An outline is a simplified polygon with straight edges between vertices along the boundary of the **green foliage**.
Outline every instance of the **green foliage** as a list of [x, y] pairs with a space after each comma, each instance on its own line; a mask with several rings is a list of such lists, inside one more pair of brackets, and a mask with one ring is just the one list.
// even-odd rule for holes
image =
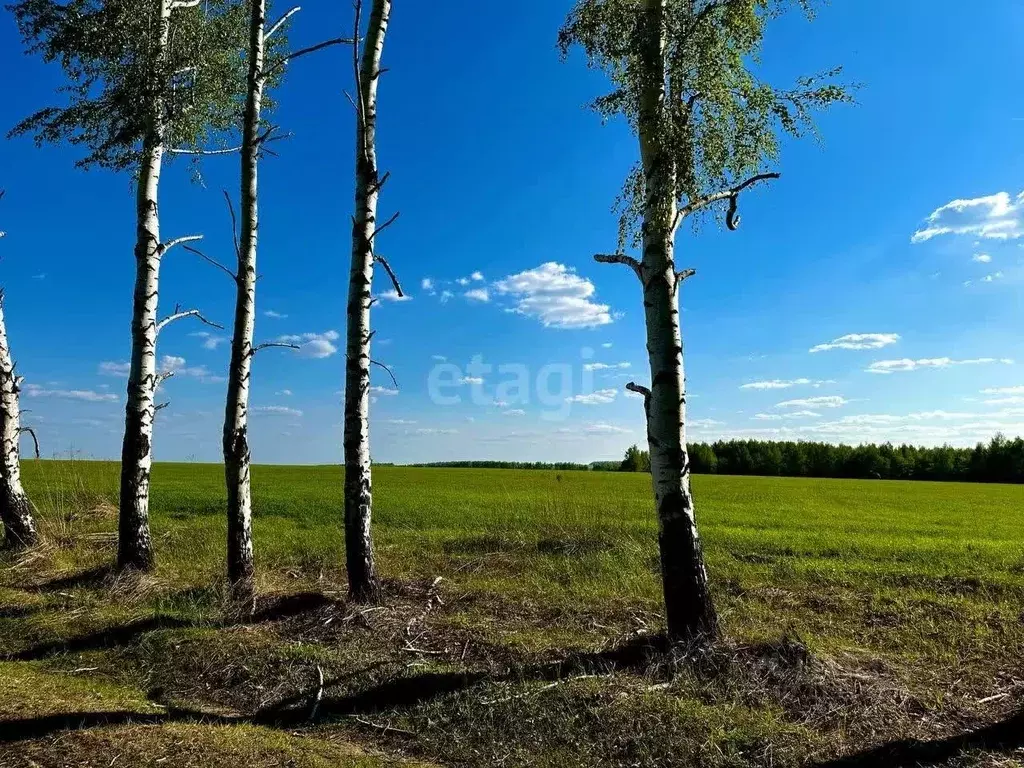
[[[164, 57], [158, 54], [161, 0], [22, 0], [7, 7], [14, 14], [28, 50], [48, 62], [60, 63], [69, 81], [61, 90], [69, 97], [67, 105], [46, 107], [25, 119], [11, 131], [11, 135], [32, 134], [38, 144], [65, 141], [88, 150], [76, 165], [121, 170], [135, 168], [146, 136], [152, 140], [153, 127], [162, 124], [165, 144], [171, 147], [195, 148], [222, 141], [225, 133], [238, 126], [245, 88], [248, 13], [245, 4], [226, 0], [207, 0], [195, 6], [175, 8], [171, 13], [168, 44]], [[162, 113], [153, 114], [153, 105], [163, 102]]]
[[[559, 44], [564, 56], [576, 44], [584, 50], [590, 66], [606, 72], [615, 89], [594, 101], [592, 106], [605, 119], [623, 115], [638, 134], [643, 123], [660, 144], [660, 152], [672, 165], [675, 200], [692, 203], [761, 170], [778, 157], [780, 135], [800, 136], [813, 130], [812, 112], [829, 104], [852, 101], [848, 91], [833, 81], [839, 69], [800, 79], [790, 88], [777, 88], [760, 80], [756, 71], [767, 21], [795, 4], [810, 15], [810, 0], [664, 0], [660, 20], [663, 44], [661, 67], [654, 67], [643, 57], [651, 30], [650, 15], [660, 11], [646, 9], [644, 0], [578, 0], [560, 33]], [[637, 239], [646, 182], [639, 164], [630, 173], [620, 197], [620, 249], [631, 236]], [[645, 111], [643, 93], [653, 78], [661, 78], [666, 100], [657, 109]]]
[[620, 471], [631, 472], [651, 472], [650, 456], [648, 451], [643, 451], [635, 444], [626, 450], [625, 456], [620, 466]]

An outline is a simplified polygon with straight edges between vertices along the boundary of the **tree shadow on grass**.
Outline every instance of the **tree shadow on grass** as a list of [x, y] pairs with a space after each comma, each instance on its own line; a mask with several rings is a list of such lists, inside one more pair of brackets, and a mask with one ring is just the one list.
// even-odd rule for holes
[[116, 574], [113, 564], [106, 564], [78, 572], [64, 575], [24, 587], [27, 591], [40, 592], [60, 591], [81, 588], [99, 588], [110, 582]]
[[925, 741], [913, 739], [895, 741], [841, 758], [814, 764], [811, 768], [912, 768], [944, 764], [970, 750], [1009, 752], [1024, 747], [1024, 711], [1014, 714], [999, 722], [964, 733], [945, 738]]
[[135, 724], [144, 725], [171, 723], [189, 723], [228, 724], [241, 722], [240, 719], [209, 714], [186, 709], [168, 708], [165, 712], [147, 713], [124, 711], [75, 712], [0, 721], [0, 744], [38, 739], [64, 731], [78, 731], [104, 727]]

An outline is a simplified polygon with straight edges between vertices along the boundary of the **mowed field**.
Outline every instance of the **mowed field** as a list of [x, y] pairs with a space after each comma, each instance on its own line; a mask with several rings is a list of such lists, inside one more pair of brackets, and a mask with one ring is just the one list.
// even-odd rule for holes
[[655, 652], [661, 623], [655, 525], [648, 476], [613, 473], [379, 467], [373, 476], [378, 567], [388, 583], [385, 601], [373, 609], [345, 604], [340, 471], [337, 467], [254, 467], [255, 539], [261, 596], [252, 614], [230, 604], [222, 587], [225, 496], [220, 466], [160, 463], [153, 471], [153, 529], [159, 565], [154, 575], [116, 579], [107, 569], [114, 556], [116, 463], [25, 462], [26, 485], [39, 510], [46, 544], [0, 565], [0, 765], [466, 765], [749, 766], [824, 765], [844, 756], [848, 765], [1024, 765], [1024, 721], [1016, 714], [1024, 697], [1024, 488], [1012, 486], [700, 476], [693, 479], [697, 510], [726, 640], [710, 653]]

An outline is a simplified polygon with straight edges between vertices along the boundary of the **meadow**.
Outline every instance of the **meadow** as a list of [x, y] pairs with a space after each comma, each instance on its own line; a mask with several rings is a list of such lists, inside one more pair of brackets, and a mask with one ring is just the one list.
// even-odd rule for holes
[[0, 571], [0, 766], [49, 765], [393, 765], [566, 766], [1024, 765], [1024, 595], [1024, 487], [916, 482], [696, 476], [694, 489], [711, 578], [727, 640], [711, 651], [661, 653], [656, 533], [648, 476], [643, 474], [382, 467], [374, 469], [375, 540], [387, 594], [380, 607], [346, 605], [339, 467], [258, 467], [253, 470], [259, 598], [252, 615], [234, 608], [222, 589], [225, 493], [219, 465], [158, 464], [153, 471], [152, 507], [159, 568], [151, 575], [129, 578], [112, 575], [118, 470], [115, 463], [26, 461], [26, 486], [38, 509], [46, 543], [24, 556], [5, 555]]

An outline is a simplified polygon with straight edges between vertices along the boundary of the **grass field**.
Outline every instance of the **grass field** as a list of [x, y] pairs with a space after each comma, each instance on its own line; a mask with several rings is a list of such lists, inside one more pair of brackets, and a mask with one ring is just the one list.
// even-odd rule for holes
[[845, 756], [847, 765], [1024, 765], [1024, 720], [1016, 714], [1024, 697], [1024, 488], [1009, 486], [697, 476], [694, 485], [711, 577], [728, 640], [714, 651], [682, 658], [650, 650], [661, 624], [653, 515], [648, 476], [612, 473], [394, 468], [375, 469], [375, 530], [379, 567], [388, 581], [387, 600], [373, 611], [345, 604], [339, 468], [258, 467], [253, 470], [260, 597], [254, 617], [240, 618], [222, 593], [224, 490], [219, 466], [159, 464], [153, 474], [153, 527], [160, 565], [152, 576], [117, 580], [106, 571], [114, 552], [116, 463], [26, 462], [26, 484], [39, 510], [47, 544], [0, 567], [0, 766], [159, 765], [797, 766], [823, 765]]

